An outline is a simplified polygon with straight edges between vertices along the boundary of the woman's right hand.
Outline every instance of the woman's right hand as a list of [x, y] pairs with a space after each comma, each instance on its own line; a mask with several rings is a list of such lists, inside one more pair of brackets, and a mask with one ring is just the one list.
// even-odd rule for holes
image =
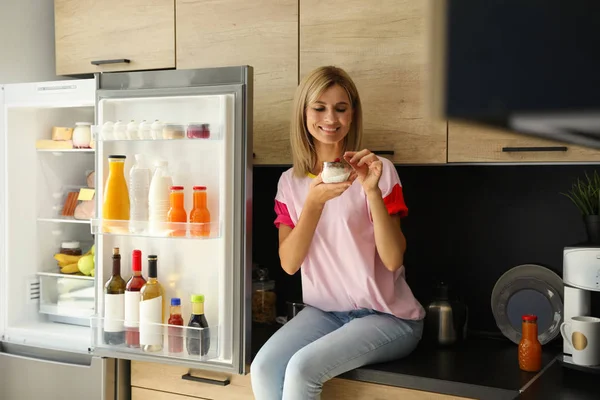
[[323, 181], [320, 174], [314, 178], [310, 185], [309, 193], [308, 193], [306, 201], [307, 204], [323, 208], [326, 202], [343, 194], [352, 184], [356, 178], [356, 174], [354, 172], [347, 181], [339, 183], [323, 183]]

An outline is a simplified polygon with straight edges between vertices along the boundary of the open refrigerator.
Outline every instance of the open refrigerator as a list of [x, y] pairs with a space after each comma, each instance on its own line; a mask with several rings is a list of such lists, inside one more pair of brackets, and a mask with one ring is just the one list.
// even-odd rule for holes
[[[0, 166], [1, 205], [0, 276], [0, 361], [3, 371], [17, 368], [22, 372], [0, 378], [0, 398], [27, 398], [43, 394], [45, 398], [63, 398], [65, 388], [74, 396], [85, 393], [85, 398], [109, 399], [126, 397], [128, 381], [127, 359], [184, 365], [194, 368], [243, 374], [247, 372], [250, 352], [250, 303], [252, 171], [252, 67], [242, 66], [224, 68], [99, 74], [93, 79], [5, 85], [0, 92], [0, 123], [2, 162]], [[170, 352], [168, 344], [174, 331], [165, 321], [152, 327], [163, 339], [163, 350], [152, 352], [104, 342], [104, 286], [112, 271], [111, 253], [116, 246], [122, 255], [121, 274], [126, 281], [131, 275], [132, 250], [142, 251], [142, 274], [148, 278], [147, 255], [158, 255], [158, 279], [164, 288], [167, 318], [170, 298], [180, 297], [185, 324], [191, 315], [190, 295], [204, 294], [210, 347], [198, 355], [188, 353], [187, 348], [177, 353]], [[142, 155], [149, 167], [156, 161], [166, 161], [174, 184], [184, 186], [185, 208], [189, 215], [192, 205], [192, 186], [206, 186], [211, 221], [202, 227], [211, 233], [200, 238], [191, 234], [197, 224], [187, 223], [174, 224], [180, 235], [172, 236], [173, 224], [154, 229], [148, 222], [136, 221], [134, 230], [128, 221], [113, 221], [102, 218], [104, 186], [109, 172], [108, 155], [126, 155], [124, 176], [128, 177], [136, 155]], [[158, 121], [186, 126], [197, 123], [208, 124], [210, 135], [177, 138], [107, 135], [101, 129], [107, 122]], [[47, 139], [52, 127], [68, 127], [82, 121], [92, 122], [92, 149], [36, 149], [36, 140]], [[84, 253], [94, 244], [95, 276], [61, 273], [53, 256], [65, 241], [79, 241]], [[95, 216], [83, 220], [61, 215], [68, 193], [91, 186], [88, 179], [92, 170], [95, 175], [94, 184]], [[27, 384], [58, 365], [57, 376], [37, 393]], [[198, 332], [184, 325], [174, 334], [185, 338]]]

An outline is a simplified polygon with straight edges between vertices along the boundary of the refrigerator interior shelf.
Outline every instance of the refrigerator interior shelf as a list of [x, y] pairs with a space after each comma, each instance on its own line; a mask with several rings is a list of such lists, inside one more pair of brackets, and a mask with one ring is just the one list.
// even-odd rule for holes
[[92, 222], [89, 220], [81, 220], [72, 218], [62, 217], [60, 218], [38, 218], [39, 223], [40, 222], [60, 223], [75, 224], [89, 224]]
[[165, 238], [202, 240], [218, 238], [221, 236], [221, 228], [219, 222], [201, 223], [182, 223], [116, 220], [91, 219], [91, 234], [131, 236], [148, 237]]
[[[89, 319], [92, 330], [92, 346], [94, 350], [101, 349], [112, 351], [118, 351], [122, 358], [128, 358], [124, 355], [129, 354], [134, 358], [141, 355], [150, 356], [159, 356], [163, 358], [171, 358], [176, 360], [203, 361], [217, 360], [219, 355], [219, 326], [211, 326], [207, 328], [201, 328], [153, 323], [147, 323], [143, 326], [146, 333], [140, 333], [140, 327], [130, 328], [124, 328], [124, 320], [111, 320], [107, 323], [105, 317], [93, 316]], [[139, 347], [128, 347], [125, 343], [117, 344], [108, 344], [107, 339], [119, 341], [125, 340], [126, 334], [129, 339], [139, 343], [143, 339], [148, 343], [163, 345], [158, 351], [145, 351]], [[105, 326], [110, 325], [113, 330], [123, 330], [120, 332], [105, 332]]]
[[94, 281], [95, 278], [91, 276], [80, 275], [70, 274], [55, 273], [49, 272], [38, 272], [37, 274], [38, 276], [42, 276], [58, 278], [66, 279], [83, 280]]
[[39, 312], [53, 316], [59, 316], [62, 318], [56, 322], [70, 323], [80, 325], [89, 326], [89, 318], [95, 314], [95, 281], [94, 277], [48, 272], [37, 272], [40, 283], [40, 295]]
[[81, 148], [83, 149], [74, 148], [72, 149], [35, 149], [40, 153], [51, 153], [55, 155], [60, 156], [64, 154], [71, 154], [76, 153], [74, 154], [83, 153], [91, 153], [91, 154], [95, 153], [95, 149]]

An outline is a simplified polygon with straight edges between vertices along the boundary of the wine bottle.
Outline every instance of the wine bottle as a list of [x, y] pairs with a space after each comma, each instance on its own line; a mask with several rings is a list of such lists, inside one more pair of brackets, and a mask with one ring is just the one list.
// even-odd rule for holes
[[157, 255], [148, 255], [148, 280], [140, 290], [140, 345], [143, 350], [149, 352], [155, 352], [163, 350], [163, 326], [158, 324], [163, 324], [164, 320], [165, 298], [163, 289], [157, 278]]
[[104, 300], [104, 341], [106, 344], [115, 345], [123, 344], [125, 341], [124, 322], [124, 296], [126, 284], [121, 275], [121, 258], [118, 247], [113, 248], [113, 268], [111, 278], [105, 283]]
[[133, 250], [132, 255], [132, 270], [133, 274], [127, 283], [125, 291], [125, 342], [128, 347], [138, 348], [140, 346], [139, 339], [139, 321], [140, 299], [141, 298], [140, 291], [146, 282], [141, 273], [141, 250]]

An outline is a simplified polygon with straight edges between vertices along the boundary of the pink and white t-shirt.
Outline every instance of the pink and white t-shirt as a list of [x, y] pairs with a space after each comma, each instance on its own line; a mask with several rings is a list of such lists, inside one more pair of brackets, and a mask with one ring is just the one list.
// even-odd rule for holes
[[[356, 181], [342, 195], [327, 202], [324, 208], [307, 255], [301, 267], [301, 273], [304, 303], [326, 311], [347, 311], [364, 308], [391, 314], [404, 319], [418, 320], [424, 318], [425, 311], [413, 295], [405, 279], [404, 266], [392, 273], [385, 267], [376, 250], [373, 224], [367, 199], [360, 183]], [[280, 177], [275, 203], [276, 218], [275, 224], [279, 229], [280, 223], [294, 228], [298, 221], [313, 177], [309, 176], [300, 178], [293, 175], [293, 169], [289, 169]], [[407, 216], [408, 210], [404, 202], [401, 183], [394, 165], [388, 159], [380, 158], [383, 164], [383, 169], [379, 184], [388, 213]]]

